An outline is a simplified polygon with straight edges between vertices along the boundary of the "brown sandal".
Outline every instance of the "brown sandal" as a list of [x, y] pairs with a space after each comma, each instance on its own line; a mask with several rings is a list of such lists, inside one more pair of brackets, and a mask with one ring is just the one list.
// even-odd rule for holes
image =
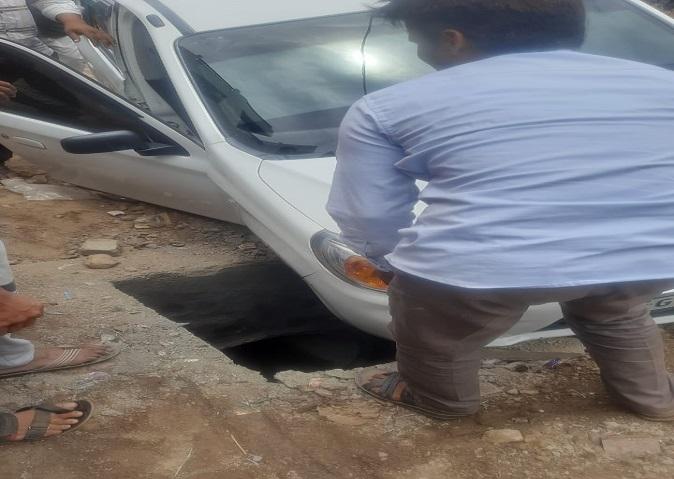
[[459, 414], [441, 411], [419, 405], [409, 389], [406, 383], [398, 372], [383, 372], [375, 368], [362, 370], [356, 377], [356, 385], [364, 392], [379, 401], [386, 403], [392, 403], [405, 408], [410, 409], [433, 419], [440, 420], [450, 420], [467, 416], [464, 414]]
[[[105, 344], [106, 351], [103, 355], [84, 362], [75, 363], [74, 361], [83, 348], [60, 347], [62, 351], [61, 355], [56, 359], [44, 366], [37, 368], [33, 368], [13, 371], [18, 368], [0, 368], [0, 379], [10, 378], [15, 377], [33, 374], [57, 371], [85, 367], [101, 363], [109, 360], [115, 357], [120, 353], [121, 349], [118, 345], [110, 344]], [[15, 372], [4, 373], [2, 369], [8, 369]]]

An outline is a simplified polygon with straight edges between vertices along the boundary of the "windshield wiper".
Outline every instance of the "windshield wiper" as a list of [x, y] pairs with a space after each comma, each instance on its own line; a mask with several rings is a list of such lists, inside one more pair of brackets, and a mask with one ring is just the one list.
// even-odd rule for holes
[[204, 61], [202, 57], [183, 49], [182, 52], [185, 58], [193, 68], [192, 72], [200, 81], [202, 89], [209, 95], [227, 119], [239, 129], [252, 133], [270, 137], [274, 134], [273, 128], [250, 104], [238, 89], [234, 88]]

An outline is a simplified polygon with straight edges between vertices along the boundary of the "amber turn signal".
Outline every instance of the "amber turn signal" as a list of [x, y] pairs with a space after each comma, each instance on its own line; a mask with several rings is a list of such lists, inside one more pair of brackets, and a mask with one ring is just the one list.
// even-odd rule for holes
[[385, 291], [388, 287], [388, 284], [382, 276], [379, 270], [365, 258], [360, 256], [350, 256], [344, 263], [344, 270], [347, 277], [352, 280], [364, 286]]

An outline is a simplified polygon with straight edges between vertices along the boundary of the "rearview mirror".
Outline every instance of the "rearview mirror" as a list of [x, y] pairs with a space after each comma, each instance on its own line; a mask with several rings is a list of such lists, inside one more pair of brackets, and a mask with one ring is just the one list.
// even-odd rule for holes
[[114, 131], [90, 134], [66, 138], [61, 141], [61, 145], [64, 151], [73, 154], [90, 154], [105, 153], [132, 150], [143, 156], [160, 156], [171, 155], [186, 156], [186, 151], [180, 146], [147, 141], [144, 137], [135, 132], [127, 130], [121, 130], [119, 131]]

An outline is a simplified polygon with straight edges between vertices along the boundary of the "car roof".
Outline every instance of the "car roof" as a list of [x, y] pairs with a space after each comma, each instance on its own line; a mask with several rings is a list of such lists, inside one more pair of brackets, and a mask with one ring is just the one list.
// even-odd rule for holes
[[145, 0], [148, 4], [166, 14], [169, 9], [174, 15], [165, 15], [175, 23], [181, 23], [195, 31], [204, 31], [262, 24], [365, 11], [369, 6], [376, 4], [376, 0], [197, 0]]

